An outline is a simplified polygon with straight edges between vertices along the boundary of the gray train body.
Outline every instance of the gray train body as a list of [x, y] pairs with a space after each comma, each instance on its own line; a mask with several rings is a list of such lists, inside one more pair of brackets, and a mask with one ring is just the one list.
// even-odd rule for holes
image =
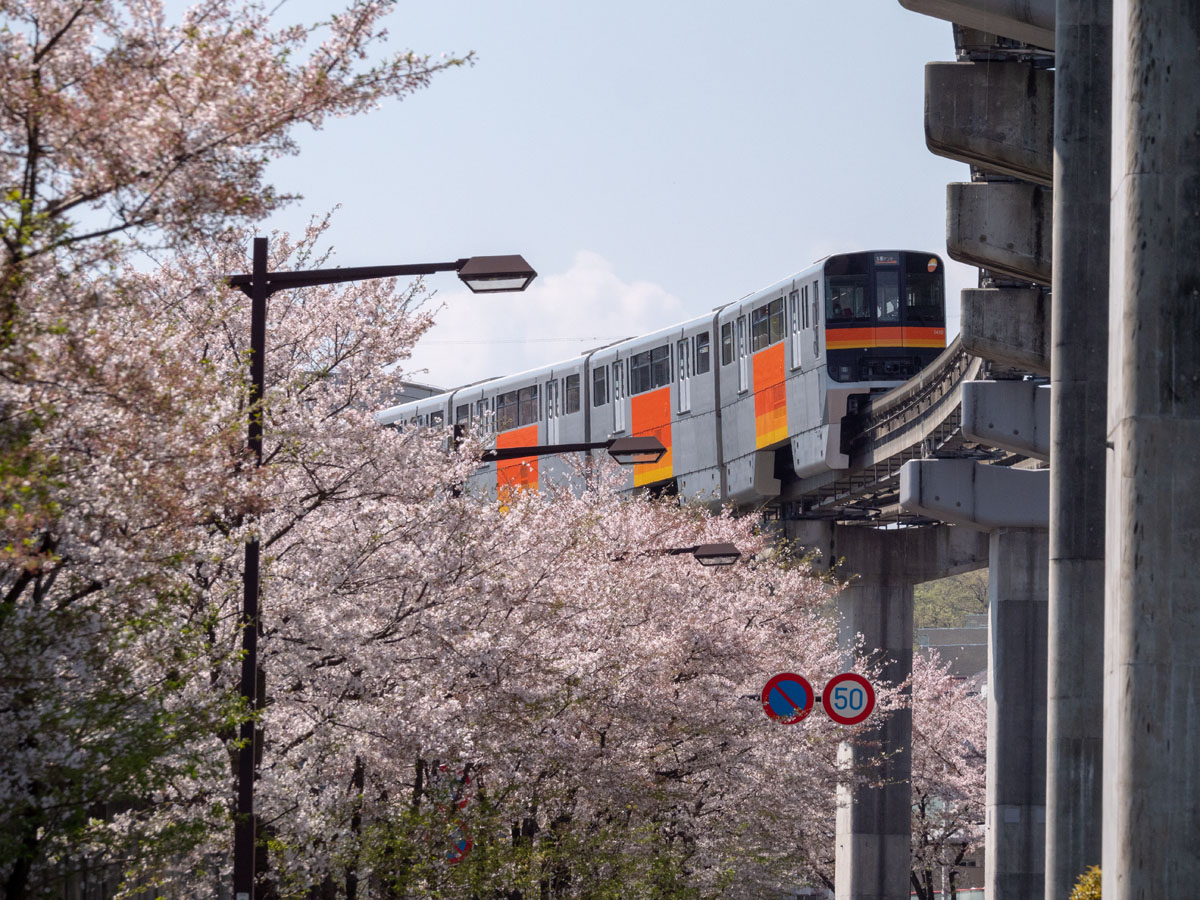
[[[782, 476], [801, 478], [849, 466], [841, 447], [841, 423], [871, 396], [901, 384], [934, 359], [945, 345], [943, 265], [937, 254], [906, 251], [868, 251], [828, 257], [800, 272], [709, 313], [647, 335], [626, 339], [556, 364], [482, 382], [383, 410], [376, 417], [384, 425], [477, 428], [494, 446], [527, 446], [604, 440], [627, 435], [656, 435], [669, 449], [660, 463], [635, 465], [627, 475], [628, 487], [678, 493], [682, 499], [751, 507], [779, 494]], [[574, 477], [575, 468], [566, 459], [554, 456], [482, 465], [470, 486], [495, 496], [513, 488], [531, 488]]]

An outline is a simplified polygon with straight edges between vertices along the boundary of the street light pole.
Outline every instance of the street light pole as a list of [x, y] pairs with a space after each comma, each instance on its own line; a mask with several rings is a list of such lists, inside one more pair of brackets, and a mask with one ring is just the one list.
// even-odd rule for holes
[[[463, 258], [443, 263], [340, 268], [285, 272], [268, 272], [268, 238], [253, 239], [252, 273], [227, 276], [226, 283], [243, 291], [251, 300], [251, 343], [248, 444], [254, 454], [256, 467], [262, 465], [263, 453], [267, 303], [269, 296], [280, 290], [393, 277], [411, 277], [453, 270], [473, 293], [488, 293], [524, 291], [537, 274], [520, 255]], [[260, 605], [260, 542], [257, 536], [246, 541], [243, 580], [243, 607], [240, 623], [243, 650], [240, 690], [248, 714], [239, 729], [236, 808], [234, 835], [234, 900], [254, 900], [256, 841], [256, 817], [254, 799], [256, 759], [256, 721], [249, 713], [260, 709], [257, 645], [261, 628]]]
[[[257, 708], [257, 641], [259, 630], [260, 541], [256, 536], [246, 541], [243, 580], [244, 603], [240, 625], [242, 633], [241, 695], [247, 706], [239, 734], [237, 803], [234, 844], [234, 900], [252, 900], [254, 891], [256, 823], [254, 802], [255, 746], [255, 721], [249, 713]], [[265, 349], [267, 296], [267, 238], [254, 238], [250, 294], [251, 300], [251, 343], [248, 444], [255, 456], [255, 466], [261, 466], [263, 426], [261, 401], [265, 393]]]

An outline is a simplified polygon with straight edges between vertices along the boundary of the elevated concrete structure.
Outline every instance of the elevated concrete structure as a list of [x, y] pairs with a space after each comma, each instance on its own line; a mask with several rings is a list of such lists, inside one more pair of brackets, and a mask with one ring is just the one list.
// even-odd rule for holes
[[[784, 523], [786, 536], [807, 548], [820, 550], [824, 561], [844, 560], [843, 575], [858, 575], [838, 597], [843, 645], [850, 653], [860, 633], [868, 652], [882, 664], [882, 681], [899, 685], [911, 677], [913, 645], [913, 584], [984, 567], [987, 563], [987, 542], [984, 534], [953, 527], [885, 530], [809, 521]], [[837, 900], [907, 900], [909, 893], [911, 810], [911, 709], [883, 716], [868, 740], [879, 741], [886, 750], [882, 775], [885, 785], [878, 788], [840, 789], [837, 818], [835, 879]], [[852, 760], [861, 749], [845, 744], [841, 751]]]
[[1200, 880], [1200, 595], [1195, 564], [1200, 555], [1200, 469], [1195, 460], [1200, 442], [1200, 146], [1200, 7], [1184, 0], [1119, 0], [1114, 6], [1113, 38], [1114, 54], [1110, 320], [1106, 574], [1103, 885], [1104, 899], [1195, 897]]
[[913, 11], [1050, 50], [1054, 49], [1055, 7], [1054, 0], [899, 0], [902, 6]]
[[1051, 458], [1053, 466], [1050, 506], [1047, 834], [1046, 899], [1068, 897], [1079, 874], [1101, 861], [1103, 718], [1105, 455], [1108, 319], [1104, 314], [1108, 299], [1111, 112], [1112, 3], [1108, 0], [1061, 0], [1058, 4], [1055, 67], [1056, 83], [1054, 201], [1051, 405]]
[[[1048, 548], [1044, 529], [1048, 518], [1049, 471], [1030, 472], [983, 465], [969, 460], [929, 460], [907, 462], [901, 472], [901, 506], [908, 511], [945, 518], [955, 517], [971, 527], [989, 529], [989, 599], [987, 829], [985, 848], [985, 889], [990, 900], [1024, 900], [1041, 896], [1044, 889], [1046, 757], [1046, 671]], [[1027, 505], [1040, 515], [1040, 520], [1020, 512]]]
[[948, 184], [947, 189], [947, 245], [949, 255], [955, 260], [987, 269], [996, 274], [1019, 280], [1049, 285], [1051, 280], [1052, 240], [1052, 192], [1047, 188], [1025, 182], [972, 182]]
[[1036, 289], [1010, 288], [983, 288], [962, 290], [961, 334], [963, 346], [970, 353], [993, 362], [1041, 375], [1050, 375], [1051, 321], [1051, 300], [1043, 291]]
[[987, 827], [985, 843], [985, 891], [990, 900], [1029, 900], [1043, 896], [1044, 885], [1046, 801], [1046, 709], [1048, 548], [1046, 532], [1004, 530], [992, 532], [989, 577], [990, 629], [988, 690]]
[[974, 62], [931, 62], [925, 66], [925, 128], [927, 145], [932, 153], [971, 164], [990, 172], [1009, 175], [1047, 186], [1053, 185], [1053, 155], [1054, 73], [1027, 63], [1000, 61]]
[[1028, 470], [986, 465], [970, 459], [947, 459], [943, 460], [913, 460], [904, 464], [900, 478], [900, 505], [905, 511], [968, 527], [989, 531], [1003, 529], [1046, 529], [1049, 519], [1049, 470]]
[[989, 446], [1045, 461], [1050, 459], [1050, 419], [1051, 399], [1049, 386], [1029, 381], [979, 381], [964, 384], [962, 388], [962, 425], [964, 436]]

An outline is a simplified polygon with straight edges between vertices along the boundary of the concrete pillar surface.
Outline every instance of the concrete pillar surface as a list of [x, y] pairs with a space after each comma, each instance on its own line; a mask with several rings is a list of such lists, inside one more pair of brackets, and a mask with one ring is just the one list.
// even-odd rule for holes
[[987, 832], [985, 842], [985, 888], [989, 900], [1024, 900], [1041, 897], [1044, 890], [1046, 754], [1046, 696], [1048, 547], [1046, 532], [1033, 530], [993, 531], [989, 572], [989, 630], [987, 790]]
[[[840, 789], [836, 828], [835, 893], [837, 900], [907, 900], [909, 893], [911, 822], [911, 765], [912, 709], [890, 711], [864, 739], [886, 749], [879, 776], [884, 783], [882, 787]], [[838, 596], [843, 648], [852, 648], [858, 635], [862, 636], [864, 652], [883, 663], [879, 681], [896, 686], [908, 680], [912, 671], [913, 619], [913, 583], [900, 580], [890, 580], [868, 572], [869, 581], [861, 579], [845, 588]], [[859, 753], [878, 753], [873, 747], [864, 751], [855, 745], [844, 745], [843, 755], [854, 761]]]
[[1112, 0], [1058, 0], [1054, 89], [1060, 100], [1054, 111], [1054, 179], [1051, 389], [1051, 463], [1049, 595], [1049, 658], [1047, 700], [1047, 797], [1046, 900], [1067, 898], [1080, 874], [1101, 861], [1103, 722], [1105, 460], [1108, 332], [1108, 289], [1111, 117]]
[[1200, 6], [1190, 0], [1116, 0], [1113, 12], [1113, 203], [1110, 312], [1106, 574], [1103, 882], [1104, 899], [1194, 897], [1200, 882], [1200, 590], [1195, 572], [1200, 546], [1200, 278]]
[[[951, 527], [892, 530], [839, 526], [826, 522], [785, 522], [785, 535], [808, 549], [819, 549], [827, 565], [843, 559], [842, 575], [856, 577], [838, 597], [842, 648], [849, 655], [856, 651], [858, 636], [862, 635], [864, 651], [882, 664], [881, 680], [897, 685], [911, 677], [913, 642], [913, 584], [984, 567], [988, 558], [988, 537], [979, 532]], [[890, 712], [867, 739], [882, 747], [885, 785], [878, 788], [840, 788], [836, 829], [835, 891], [837, 900], [906, 900], [909, 896], [911, 821], [911, 709]], [[859, 748], [843, 744], [842, 756], [851, 762]]]

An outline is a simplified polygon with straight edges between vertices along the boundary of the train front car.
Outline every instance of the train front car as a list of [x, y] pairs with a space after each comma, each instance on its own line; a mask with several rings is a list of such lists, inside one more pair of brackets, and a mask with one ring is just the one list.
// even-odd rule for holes
[[[854, 415], [864, 410], [872, 395], [885, 392], [917, 375], [927, 365], [934, 361], [946, 346], [944, 282], [944, 266], [937, 254], [909, 251], [874, 251], [832, 256], [824, 262], [823, 281], [827, 383], [825, 391], [826, 420], [831, 426], [839, 424], [843, 415]], [[830, 468], [842, 468], [849, 464], [838, 448], [829, 452]]]
[[873, 382], [904, 382], [937, 357], [946, 345], [943, 265], [938, 255], [912, 252], [872, 252], [833, 256], [824, 263], [827, 362], [830, 379], [840, 385]]

